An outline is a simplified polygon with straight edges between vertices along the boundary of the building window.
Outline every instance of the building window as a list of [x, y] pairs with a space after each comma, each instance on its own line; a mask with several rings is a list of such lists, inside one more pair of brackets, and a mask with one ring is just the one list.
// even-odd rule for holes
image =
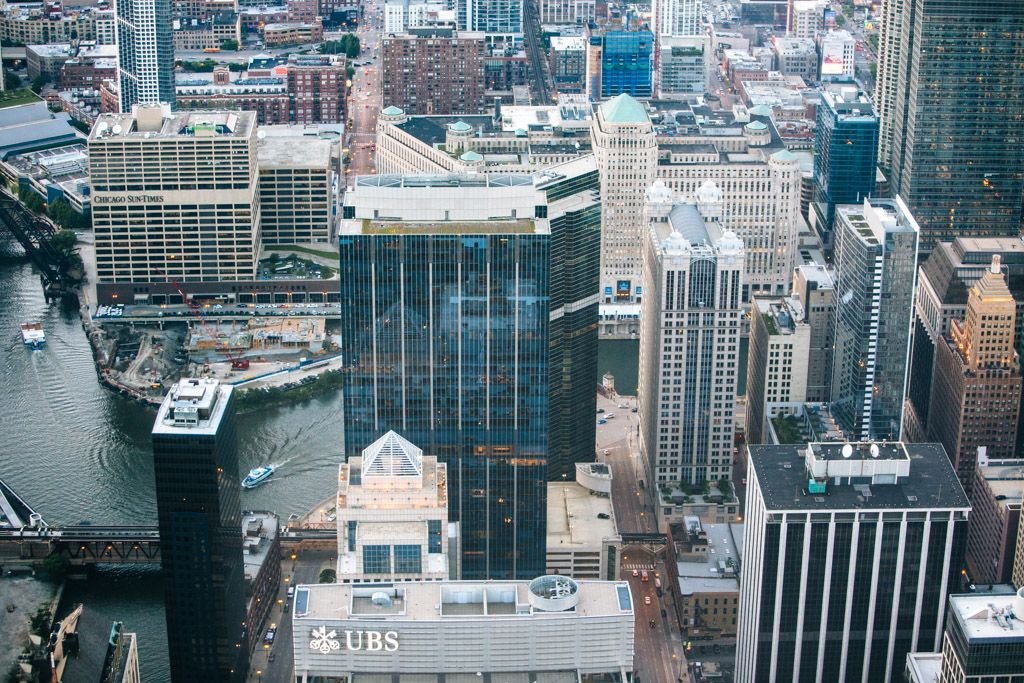
[[427, 520], [428, 540], [428, 553], [442, 553], [442, 541], [441, 520]]
[[363, 547], [363, 572], [366, 574], [390, 574], [390, 545], [368, 545]]
[[397, 545], [394, 547], [395, 559], [395, 573], [402, 574], [416, 574], [421, 573], [422, 569], [421, 556], [421, 547], [418, 545]]
[[347, 521], [347, 537], [348, 551], [353, 553], [356, 549], [356, 539], [357, 521]]

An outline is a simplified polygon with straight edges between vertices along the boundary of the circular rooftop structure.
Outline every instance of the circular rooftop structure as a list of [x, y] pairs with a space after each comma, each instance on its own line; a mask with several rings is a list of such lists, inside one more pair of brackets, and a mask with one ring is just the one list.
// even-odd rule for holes
[[577, 582], [568, 577], [559, 575], [545, 575], [532, 580], [528, 585], [530, 605], [535, 609], [548, 612], [562, 612], [573, 608], [579, 603], [579, 588]]
[[468, 150], [459, 157], [461, 161], [465, 163], [472, 164], [479, 163], [483, 161], [483, 156], [476, 152], [472, 150]]
[[472, 131], [472, 127], [467, 123], [460, 120], [448, 125], [448, 129], [452, 132], [459, 133], [467, 133]]
[[400, 116], [404, 115], [404, 111], [400, 108], [392, 105], [384, 109], [382, 113], [387, 116]]

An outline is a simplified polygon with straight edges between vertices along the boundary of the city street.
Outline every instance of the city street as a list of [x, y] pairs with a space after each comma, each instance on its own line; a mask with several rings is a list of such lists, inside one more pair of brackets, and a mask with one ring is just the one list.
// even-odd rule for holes
[[[666, 550], [656, 553], [637, 545], [623, 547], [621, 578], [630, 583], [636, 617], [636, 634], [634, 667], [640, 682], [673, 683], [680, 680], [689, 680], [681, 635], [674, 617], [674, 597], [663, 579], [660, 597], [655, 582], [666, 577], [664, 563]], [[612, 471], [612, 496], [616, 519], [620, 533], [653, 533], [657, 531], [656, 519], [643, 464], [640, 460], [637, 434], [638, 414], [633, 412], [637, 404], [635, 397], [620, 397], [608, 398], [598, 395], [597, 408], [604, 411], [594, 417], [598, 420], [596, 441], [598, 461], [607, 463]], [[644, 582], [641, 575], [633, 576], [633, 571], [641, 572], [647, 569], [649, 581]], [[642, 489], [638, 481], [642, 479], [646, 483]]]
[[[288, 586], [295, 585], [317, 583], [320, 572], [325, 567], [332, 567], [336, 552], [327, 550], [303, 550], [296, 553], [296, 559], [292, 561], [289, 549], [282, 548], [282, 584], [279, 590], [277, 603], [272, 609], [262, 631], [252, 636], [260, 639], [260, 644], [251, 659], [249, 679], [250, 683], [290, 683], [294, 681], [292, 643], [291, 607], [286, 598]], [[278, 628], [273, 645], [265, 648], [263, 642], [264, 634], [271, 623], [276, 623]], [[283, 611], [287, 604], [289, 612]]]
[[363, 19], [357, 31], [362, 50], [360, 55], [353, 61], [365, 66], [356, 66], [348, 101], [348, 126], [349, 136], [346, 142], [350, 159], [350, 163], [346, 172], [349, 177], [376, 173], [374, 156], [375, 132], [377, 117], [382, 107], [381, 98], [381, 59], [382, 4], [380, 0], [371, 0], [365, 4]]

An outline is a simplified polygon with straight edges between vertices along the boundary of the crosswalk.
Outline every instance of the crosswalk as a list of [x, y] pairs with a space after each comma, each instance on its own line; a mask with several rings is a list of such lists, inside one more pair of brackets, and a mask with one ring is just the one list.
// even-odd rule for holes
[[630, 571], [635, 570], [654, 570], [655, 568], [654, 563], [624, 563], [621, 565], [621, 569]]

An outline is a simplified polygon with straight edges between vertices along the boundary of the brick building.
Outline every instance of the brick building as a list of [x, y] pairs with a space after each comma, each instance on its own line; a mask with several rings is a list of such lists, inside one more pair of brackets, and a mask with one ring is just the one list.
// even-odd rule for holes
[[413, 115], [481, 114], [485, 107], [484, 35], [477, 33], [457, 33], [449, 29], [434, 29], [387, 37], [383, 41], [382, 81], [384, 106], [396, 106]]

